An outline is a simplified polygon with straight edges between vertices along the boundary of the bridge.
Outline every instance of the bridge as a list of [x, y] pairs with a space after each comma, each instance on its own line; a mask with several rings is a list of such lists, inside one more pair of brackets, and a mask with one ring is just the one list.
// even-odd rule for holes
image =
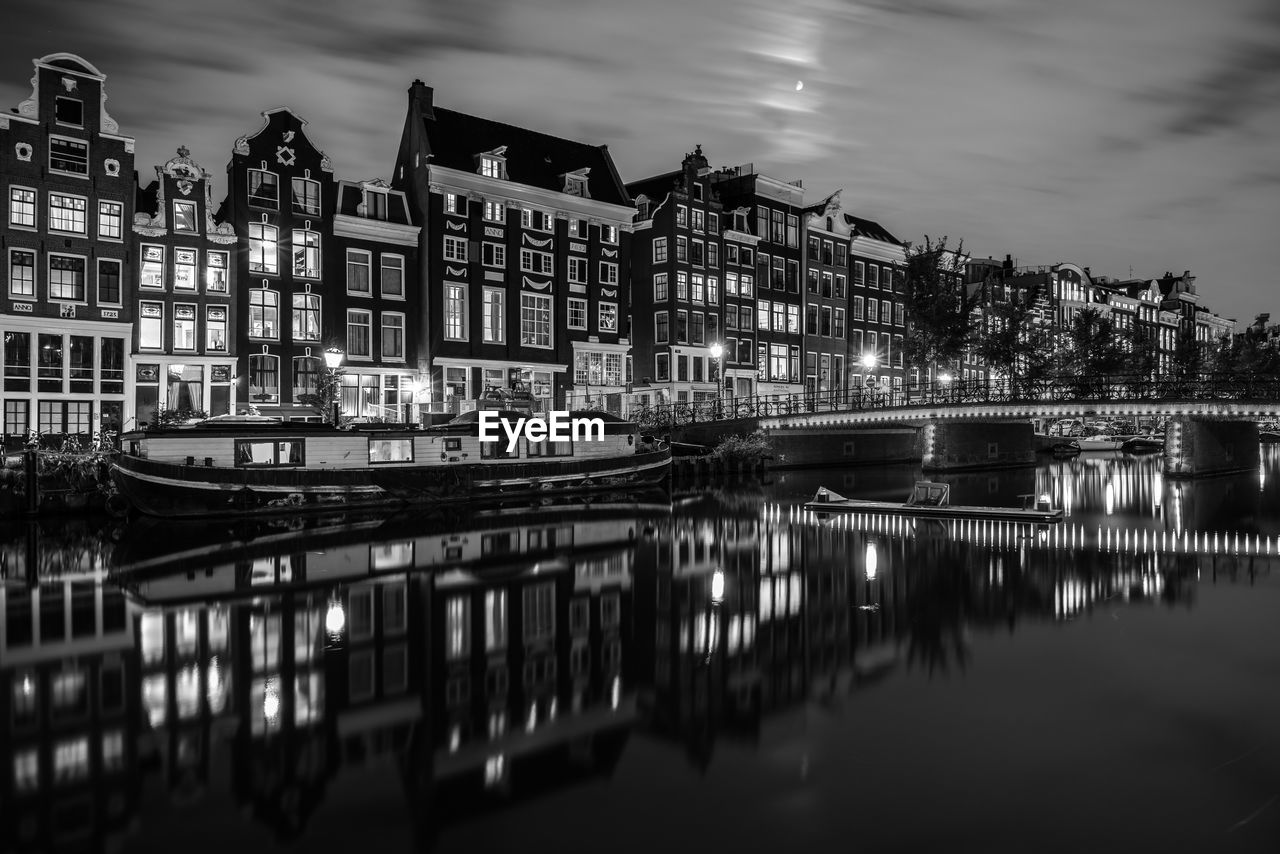
[[1258, 421], [1280, 420], [1280, 376], [1244, 374], [1206, 374], [1195, 380], [1155, 379], [1131, 376], [1099, 378], [1069, 376], [1014, 383], [964, 382], [936, 383], [901, 389], [847, 389], [792, 395], [770, 395], [643, 406], [634, 414], [644, 430], [710, 444], [727, 434], [766, 431], [787, 465], [826, 465], [836, 463], [920, 460], [926, 469], [990, 468], [1034, 463], [1036, 450], [1030, 422], [1073, 418], [1169, 420], [1165, 451], [1165, 473], [1192, 476], [1242, 470], [1257, 466]]

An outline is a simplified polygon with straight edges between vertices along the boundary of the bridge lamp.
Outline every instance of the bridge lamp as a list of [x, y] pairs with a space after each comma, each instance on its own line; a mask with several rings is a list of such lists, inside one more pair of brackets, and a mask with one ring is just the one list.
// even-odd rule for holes
[[717, 343], [710, 346], [710, 355], [715, 359], [720, 359], [723, 353], [723, 346]]
[[945, 372], [940, 374], [938, 378], [941, 383], [946, 384], [950, 383], [953, 379], [952, 373]]
[[864, 353], [861, 358], [861, 363], [863, 367], [869, 370], [874, 369], [877, 363], [877, 356], [873, 353]]

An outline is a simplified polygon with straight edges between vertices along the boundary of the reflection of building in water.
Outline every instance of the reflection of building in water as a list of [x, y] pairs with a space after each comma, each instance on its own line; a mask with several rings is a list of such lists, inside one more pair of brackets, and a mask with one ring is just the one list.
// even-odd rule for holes
[[0, 583], [0, 612], [3, 616], [0, 652], [0, 841], [6, 850], [23, 851], [72, 847], [102, 850], [117, 847], [133, 821], [138, 804], [140, 772], [137, 760], [138, 662], [133, 625], [124, 595], [105, 581], [105, 570], [99, 567], [75, 567], [60, 575], [45, 577], [37, 586], [10, 579]]

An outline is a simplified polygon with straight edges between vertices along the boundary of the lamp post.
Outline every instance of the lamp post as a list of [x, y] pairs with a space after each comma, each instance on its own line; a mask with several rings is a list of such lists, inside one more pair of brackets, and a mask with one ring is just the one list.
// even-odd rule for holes
[[325, 363], [329, 373], [329, 387], [333, 396], [331, 414], [332, 423], [335, 428], [339, 427], [340, 413], [340, 388], [338, 376], [338, 371], [345, 355], [343, 350], [336, 348], [328, 348], [324, 354]]
[[[865, 352], [861, 357], [860, 362], [865, 371], [869, 374], [875, 370], [878, 360], [876, 355], [871, 352]], [[873, 392], [868, 394], [867, 390], [873, 388], [874, 384], [874, 377], [868, 376], [864, 386], [863, 392], [868, 397], [873, 397]]]
[[942, 385], [944, 400], [949, 398], [950, 386], [954, 376], [949, 372], [944, 372], [938, 375], [938, 382]]
[[717, 364], [717, 378], [716, 382], [717, 390], [716, 394], [717, 404], [716, 410], [718, 418], [722, 416], [724, 372], [724, 349], [721, 343], [715, 343], [710, 346], [709, 351], [712, 358], [716, 360]]

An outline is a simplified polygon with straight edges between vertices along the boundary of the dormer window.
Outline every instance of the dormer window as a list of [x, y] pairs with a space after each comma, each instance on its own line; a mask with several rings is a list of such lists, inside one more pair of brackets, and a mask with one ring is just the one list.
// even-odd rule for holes
[[83, 127], [83, 102], [78, 99], [61, 96], [56, 96], [55, 101], [55, 119], [57, 123], [77, 127]]
[[562, 174], [564, 180], [563, 193], [584, 198], [590, 198], [588, 182], [589, 167]]
[[634, 200], [636, 208], [641, 219], [648, 219], [650, 216], [650, 201], [647, 196], [642, 194]]
[[360, 207], [360, 214], [367, 218], [385, 221], [388, 215], [387, 193], [379, 190], [363, 188], [363, 201]]
[[500, 179], [507, 179], [505, 151], [507, 146], [501, 146], [491, 151], [479, 154], [479, 174], [485, 177]]

